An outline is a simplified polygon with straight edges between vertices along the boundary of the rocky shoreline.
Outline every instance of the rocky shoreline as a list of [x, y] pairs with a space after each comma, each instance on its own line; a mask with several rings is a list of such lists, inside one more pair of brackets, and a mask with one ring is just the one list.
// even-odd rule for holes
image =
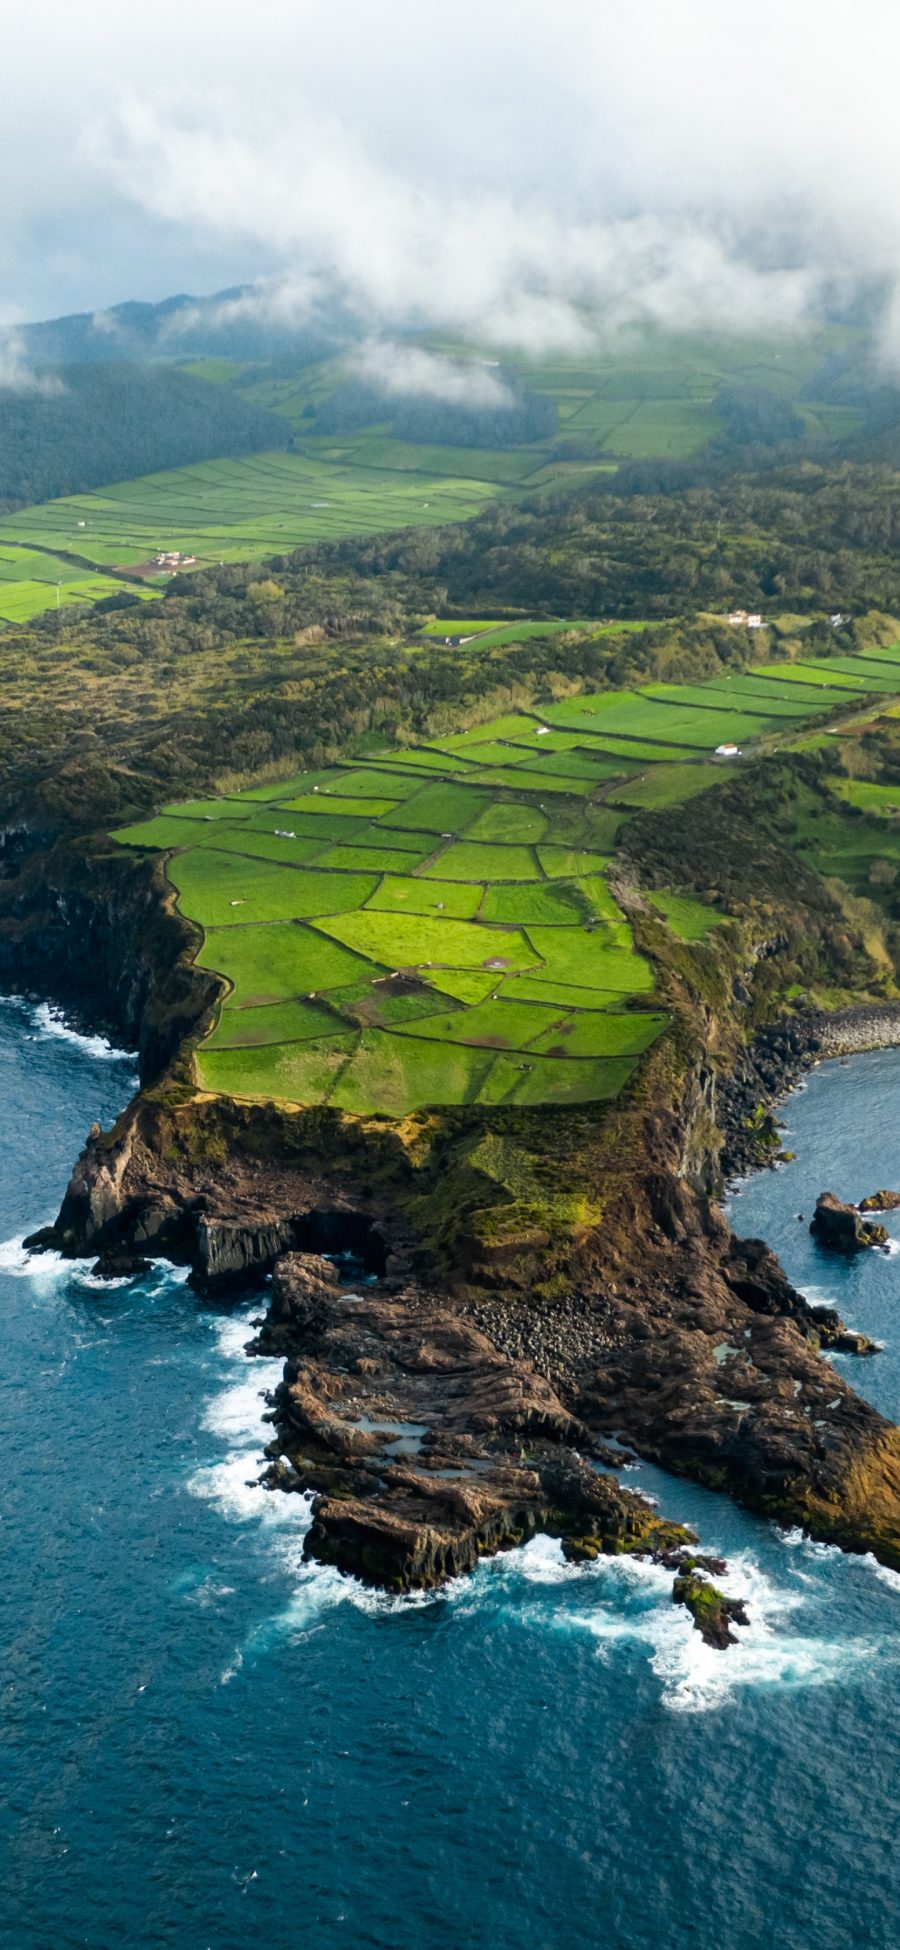
[[726, 1185], [757, 1169], [782, 1161], [778, 1124], [772, 1114], [814, 1065], [823, 1060], [840, 1058], [876, 1049], [900, 1045], [900, 1005], [859, 1004], [828, 1015], [820, 1011], [808, 1011], [788, 1020], [782, 1019], [759, 1033], [728, 1076], [716, 1079], [716, 1119], [723, 1138], [719, 1161], [720, 1177]]
[[[197, 1097], [178, 1051], [208, 1007], [209, 983], [194, 976], [184, 926], [160, 911], [146, 874], [120, 878], [117, 864], [111, 884], [98, 867], [96, 1014], [141, 1041], [144, 1089], [109, 1133], [95, 1127], [75, 1169], [56, 1224], [31, 1242], [118, 1265], [159, 1254], [190, 1265], [194, 1281], [213, 1294], [273, 1277], [272, 1304], [257, 1347], [285, 1354], [285, 1379], [274, 1400], [268, 1480], [274, 1491], [310, 1491], [315, 1501], [307, 1552], [395, 1589], [436, 1583], [545, 1528], [575, 1557], [625, 1550], [652, 1554], [672, 1568], [680, 1601], [712, 1644], [728, 1644], [735, 1603], [710, 1582], [712, 1560], [692, 1556], [692, 1539], [615, 1481], [625, 1448], [766, 1514], [900, 1569], [900, 1434], [822, 1361], [822, 1348], [871, 1352], [829, 1309], [808, 1307], [762, 1242], [737, 1240], [706, 1190], [715, 1181], [718, 1134], [725, 1134], [718, 1169], [730, 1175], [770, 1160], [779, 1143], [771, 1108], [820, 1057], [900, 1041], [900, 1011], [874, 1006], [780, 1022], [762, 1034], [729, 1078], [712, 1080], [706, 1062], [682, 1075], [675, 1096], [664, 1050], [640, 1106], [597, 1118], [598, 1220], [556, 1239], [518, 1215], [490, 1239], [449, 1210], [439, 1253], [422, 1239], [421, 1215], [447, 1173], [454, 1129], [402, 1137], [390, 1126]], [[45, 900], [38, 919], [21, 903], [0, 967], [45, 977], [64, 1001], [87, 997], [89, 962], [73, 973], [72, 914]], [[355, 1252], [378, 1281], [355, 1300], [326, 1272], [322, 1254]], [[500, 1112], [483, 1120], [487, 1143], [503, 1145], [507, 1124]], [[118, 965], [112, 951], [118, 900], [127, 923]], [[143, 957], [139, 979], [126, 965], [132, 931]], [[57, 936], [68, 942], [58, 984], [52, 980]], [[157, 933], [141, 934], [149, 911]]]
[[[186, 1261], [207, 1291], [274, 1274], [271, 1306], [256, 1347], [286, 1355], [285, 1381], [274, 1402], [270, 1485], [315, 1496], [308, 1552], [395, 1589], [440, 1582], [540, 1528], [552, 1530], [576, 1551], [671, 1550], [692, 1543], [596, 1468], [620, 1462], [622, 1444], [673, 1472], [730, 1493], [747, 1506], [900, 1568], [900, 1434], [821, 1359], [822, 1346], [867, 1351], [830, 1309], [809, 1307], [762, 1242], [737, 1240], [713, 1204], [670, 1169], [645, 1176], [626, 1231], [608, 1223], [575, 1243], [554, 1295], [495, 1270], [493, 1280], [439, 1282], [418, 1272], [414, 1234], [396, 1186], [362, 1185], [358, 1164], [341, 1172], [258, 1159], [233, 1128], [223, 1139], [218, 1101], [203, 1108], [208, 1125], [176, 1164], [172, 1131], [150, 1099], [138, 1098], [111, 1135], [95, 1130], [75, 1170], [57, 1225], [31, 1243], [72, 1254], [153, 1251]], [[367, 1258], [377, 1280], [354, 1298], [333, 1278], [320, 1254], [345, 1249]], [[208, 1156], [214, 1129], [223, 1155]]]

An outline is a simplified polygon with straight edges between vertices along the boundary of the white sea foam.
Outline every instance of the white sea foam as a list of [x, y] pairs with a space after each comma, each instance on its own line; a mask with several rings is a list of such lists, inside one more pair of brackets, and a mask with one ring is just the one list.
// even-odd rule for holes
[[79, 1047], [87, 1054], [96, 1059], [135, 1062], [136, 1052], [116, 1048], [106, 1037], [98, 1035], [85, 1035], [72, 1028], [67, 1021], [63, 1012], [53, 1005], [45, 1002], [36, 1006], [31, 1014], [34, 1027], [43, 1035], [63, 1039]]
[[[831, 1640], [801, 1633], [792, 1616], [808, 1602], [810, 1579], [798, 1562], [784, 1581], [767, 1576], [749, 1551], [730, 1555], [721, 1588], [747, 1605], [748, 1625], [734, 1627], [736, 1643], [723, 1652], [706, 1645], [685, 1608], [672, 1603], [672, 1570], [629, 1557], [567, 1563], [559, 1542], [544, 1535], [481, 1565], [472, 1576], [451, 1582], [439, 1593], [391, 1595], [304, 1557], [304, 1543], [311, 1521], [312, 1497], [268, 1491], [259, 1483], [270, 1426], [263, 1421], [265, 1393], [281, 1379], [281, 1361], [249, 1359], [245, 1354], [252, 1308], [216, 1324], [217, 1346], [226, 1368], [222, 1388], [208, 1401], [203, 1425], [226, 1446], [226, 1453], [195, 1472], [188, 1487], [214, 1504], [228, 1521], [255, 1525], [265, 1532], [265, 1549], [277, 1558], [291, 1588], [287, 1601], [240, 1647], [221, 1675], [221, 1684], [229, 1683], [247, 1662], [276, 1640], [300, 1638], [319, 1628], [338, 1607], [348, 1605], [374, 1618], [441, 1603], [452, 1618], [496, 1612], [497, 1603], [531, 1630], [573, 1631], [589, 1635], [601, 1660], [627, 1644], [641, 1648], [661, 1688], [662, 1703], [672, 1712], [695, 1713], [720, 1709], [744, 1690], [762, 1687], [806, 1687], [842, 1683], [865, 1669], [875, 1648], [869, 1640]], [[835, 1546], [814, 1544], [799, 1530], [778, 1533], [787, 1548], [809, 1560], [811, 1574], [817, 1558], [842, 1555]], [[900, 1593], [900, 1576], [872, 1563], [875, 1572]]]
[[867, 1554], [861, 1561], [872, 1570], [879, 1581], [893, 1591], [896, 1595], [900, 1596], [900, 1572], [880, 1564], [871, 1554]]
[[[792, 1628], [792, 1616], [808, 1602], [802, 1575], [793, 1589], [767, 1576], [750, 1553], [734, 1553], [720, 1582], [726, 1593], [747, 1603], [748, 1625], [734, 1627], [735, 1643], [724, 1652], [706, 1645], [685, 1609], [672, 1603], [672, 1572], [643, 1559], [602, 1557], [586, 1564], [568, 1565], [557, 1542], [541, 1536], [519, 1550], [483, 1566], [473, 1579], [454, 1590], [456, 1605], [467, 1613], [487, 1600], [496, 1602], [498, 1581], [505, 1584], [508, 1607], [530, 1628], [589, 1634], [600, 1659], [607, 1662], [621, 1646], [643, 1647], [650, 1667], [662, 1685], [662, 1703], [673, 1712], [694, 1713], [719, 1709], [744, 1690], [766, 1687], [802, 1687], [841, 1683], [866, 1670], [874, 1649], [870, 1640], [834, 1640], [804, 1635]], [[550, 1606], [538, 1595], [540, 1587], [558, 1587], [560, 1601]]]
[[[61, 1279], [75, 1282], [79, 1286], [97, 1292], [112, 1290], [130, 1284], [133, 1276], [124, 1276], [113, 1279], [103, 1279], [92, 1274], [91, 1269], [97, 1259], [95, 1254], [79, 1258], [65, 1257], [54, 1250], [33, 1253], [26, 1250], [21, 1236], [0, 1242], [0, 1273], [15, 1277], [24, 1277], [39, 1285], [45, 1285]], [[143, 1276], [145, 1281], [154, 1276], [163, 1276], [167, 1284], [183, 1284], [189, 1278], [190, 1267], [174, 1267], [166, 1260], [153, 1260], [151, 1264], [152, 1274]]]
[[0, 1243], [0, 1272], [16, 1277], [27, 1276], [37, 1276], [41, 1273], [56, 1275], [65, 1267], [66, 1263], [60, 1254], [53, 1252], [34, 1256], [25, 1250], [22, 1237], [15, 1237]]
[[869, 1641], [809, 1637], [790, 1629], [789, 1616], [805, 1604], [805, 1594], [774, 1583], [747, 1552], [731, 1557], [721, 1584], [729, 1596], [742, 1598], [747, 1605], [748, 1625], [733, 1627], [736, 1642], [724, 1651], [706, 1645], [684, 1609], [671, 1603], [671, 1574], [655, 1566], [614, 1560], [614, 1570], [631, 1583], [634, 1597], [642, 1584], [650, 1603], [639, 1608], [607, 1605], [580, 1617], [578, 1623], [596, 1637], [603, 1652], [622, 1639], [633, 1638], [647, 1646], [651, 1669], [662, 1683], [662, 1702], [671, 1712], [694, 1713], [720, 1709], [741, 1691], [763, 1687], [803, 1687], [842, 1683], [856, 1670], [864, 1671], [874, 1649]]

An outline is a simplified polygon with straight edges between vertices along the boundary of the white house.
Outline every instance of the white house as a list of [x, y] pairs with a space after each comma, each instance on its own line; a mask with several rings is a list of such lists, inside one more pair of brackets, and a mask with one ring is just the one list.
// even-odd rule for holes
[[715, 749], [715, 756], [732, 757], [740, 755], [740, 750], [739, 746], [733, 743], [721, 743]]

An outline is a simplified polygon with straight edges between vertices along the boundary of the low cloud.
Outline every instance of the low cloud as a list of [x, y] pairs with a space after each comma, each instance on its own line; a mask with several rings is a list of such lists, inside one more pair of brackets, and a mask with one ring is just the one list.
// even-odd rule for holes
[[0, 328], [0, 391], [47, 396], [58, 395], [64, 391], [63, 383], [57, 375], [37, 372], [29, 365], [21, 333], [16, 327]]
[[[106, 128], [97, 154], [154, 217], [256, 243], [284, 263], [260, 288], [222, 306], [222, 324], [254, 314], [268, 323], [299, 325], [316, 316], [327, 294], [384, 333], [405, 326], [450, 328], [495, 347], [530, 353], [577, 353], [639, 327], [787, 332], [801, 328], [818, 308], [834, 262], [761, 260], [754, 229], [719, 213], [644, 212], [627, 216], [574, 214], [544, 196], [418, 187], [368, 154], [357, 135], [320, 117], [303, 117], [292, 133], [218, 131], [206, 122], [169, 118], [133, 102]], [[175, 334], [191, 324], [191, 312], [176, 313], [169, 328]]]
[[511, 391], [501, 378], [481, 362], [453, 360], [443, 355], [388, 341], [370, 341], [359, 350], [352, 363], [357, 374], [386, 394], [395, 397], [424, 397], [476, 411], [506, 409], [514, 403]]
[[[882, 345], [900, 360], [900, 129], [895, 100], [900, 45], [897, 0], [769, 0], [741, 9], [713, 0], [556, 0], [429, 0], [340, 0], [259, 0], [251, 13], [232, 0], [156, 0], [154, 38], [178, 59], [148, 65], [145, 22], [109, 0], [83, 0], [74, 11], [39, 0], [10, 17], [6, 62], [20, 84], [0, 130], [0, 274], [14, 297], [17, 278], [55, 282], [63, 310], [77, 276], [88, 303], [212, 287], [206, 267], [224, 267], [221, 283], [259, 283], [253, 298], [226, 301], [222, 325], [256, 313], [282, 325], [314, 321], [336, 298], [376, 341], [397, 339], [408, 326], [435, 326], [523, 352], [574, 353], [636, 326], [783, 333], [822, 317], [836, 292], [880, 294]], [[52, 24], [54, 62], [47, 62], [44, 16]], [[188, 306], [171, 329], [188, 328]]]

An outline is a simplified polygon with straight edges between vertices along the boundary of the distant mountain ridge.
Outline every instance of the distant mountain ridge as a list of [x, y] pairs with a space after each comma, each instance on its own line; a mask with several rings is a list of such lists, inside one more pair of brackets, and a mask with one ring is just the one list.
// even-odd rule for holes
[[26, 324], [16, 332], [28, 366], [40, 370], [66, 365], [155, 360], [179, 361], [209, 355], [243, 359], [268, 359], [290, 351], [298, 359], [331, 357], [350, 334], [349, 321], [338, 311], [324, 323], [302, 327], [282, 325], [268, 317], [252, 286], [236, 286], [202, 298], [181, 292], [159, 302], [127, 301], [101, 311], [69, 314], [58, 318]]

